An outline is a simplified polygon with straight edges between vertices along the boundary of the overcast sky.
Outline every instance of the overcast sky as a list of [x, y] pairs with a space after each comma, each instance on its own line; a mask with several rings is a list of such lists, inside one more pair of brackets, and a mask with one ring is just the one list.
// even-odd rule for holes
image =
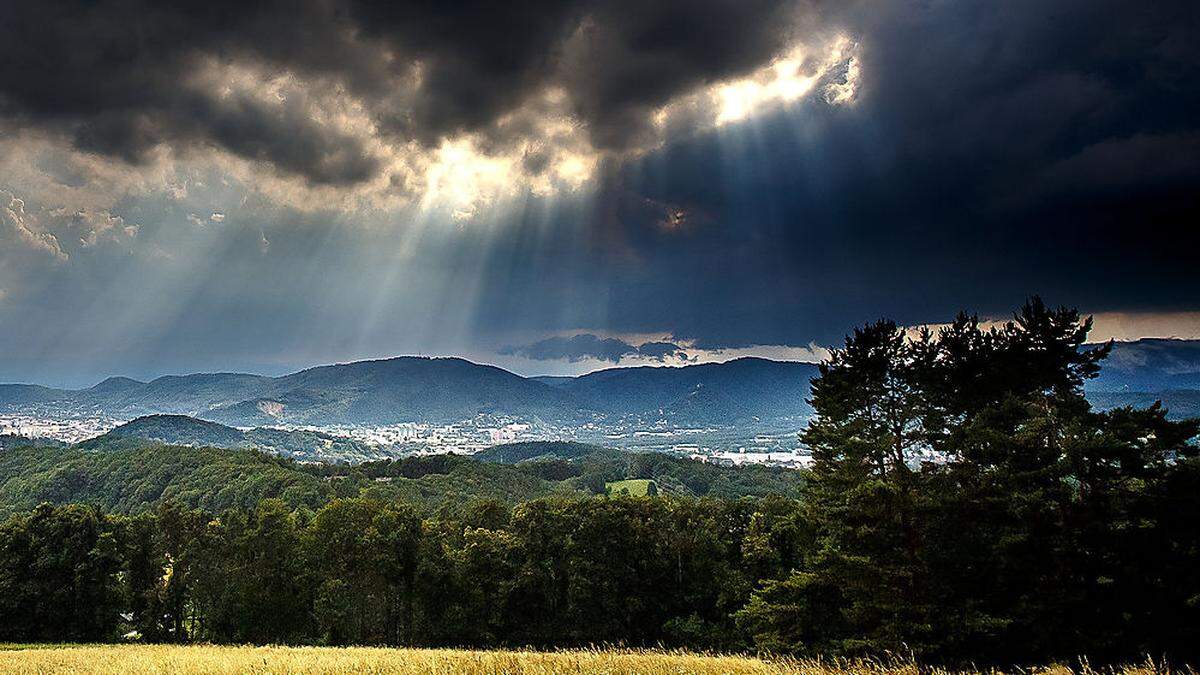
[[814, 360], [858, 324], [886, 316], [908, 325], [948, 321], [961, 308], [1001, 318], [1032, 294], [1099, 315], [1097, 337], [1200, 336], [1200, 2], [1086, 0], [790, 2], [731, 0], [375, 3], [356, 0], [280, 0], [276, 2], [15, 0], [0, 21], [0, 380], [84, 386], [104, 377], [223, 370], [279, 373], [314, 364], [402, 354], [456, 354], [530, 374], [575, 373], [616, 364], [677, 364], [752, 354]]

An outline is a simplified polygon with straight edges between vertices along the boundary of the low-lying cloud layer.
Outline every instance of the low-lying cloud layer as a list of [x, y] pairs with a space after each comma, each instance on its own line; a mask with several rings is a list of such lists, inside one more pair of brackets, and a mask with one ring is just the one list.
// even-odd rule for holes
[[635, 345], [620, 338], [602, 337], [587, 332], [568, 336], [552, 336], [524, 346], [511, 346], [501, 350], [500, 354], [520, 356], [535, 361], [564, 360], [571, 363], [590, 360], [618, 363], [625, 359], [645, 360], [663, 363], [670, 361], [686, 362], [692, 359], [681, 345], [665, 341], [650, 341]]

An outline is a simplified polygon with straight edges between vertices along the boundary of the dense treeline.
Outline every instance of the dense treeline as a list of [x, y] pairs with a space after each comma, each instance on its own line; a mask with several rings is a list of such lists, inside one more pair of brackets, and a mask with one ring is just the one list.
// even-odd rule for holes
[[[797, 497], [803, 481], [803, 474], [785, 468], [756, 465], [733, 467], [723, 467], [686, 458], [656, 453], [635, 453], [576, 443], [550, 442], [533, 442], [496, 446], [470, 458], [448, 455], [418, 456], [352, 465], [308, 466], [305, 470], [328, 476], [343, 476], [353, 479], [420, 479], [445, 474], [469, 477], [465, 482], [476, 487], [453, 495], [459, 503], [469, 498], [488, 497], [519, 501], [549, 495], [544, 493], [488, 491], [488, 487], [503, 483], [505, 476], [525, 476], [556, 484], [552, 489], [557, 494], [572, 491], [587, 494], [604, 494], [606, 483], [628, 479], [654, 479], [664, 493], [679, 496], [728, 498], [775, 496]], [[377, 484], [371, 496], [411, 500], [410, 484], [401, 481], [385, 487]]]
[[[472, 499], [496, 499], [512, 505], [544, 496], [602, 494], [606, 482], [631, 478], [654, 478], [671, 495], [735, 498], [773, 494], [796, 497], [802, 478], [797, 472], [765, 467], [729, 468], [663, 455], [625, 453], [603, 447], [553, 443], [535, 444], [540, 455], [534, 460], [511, 465], [452, 455], [417, 456], [352, 465], [304, 464], [257, 451], [167, 446], [144, 442], [126, 447], [96, 451], [77, 448], [20, 448], [0, 453], [0, 516], [29, 511], [40, 503], [86, 503], [121, 515], [151, 511], [164, 500], [214, 513], [230, 508], [251, 508], [262, 499], [279, 498], [291, 509], [306, 507], [315, 509], [337, 497], [364, 497], [411, 505], [423, 516], [447, 512]], [[554, 459], [563, 448], [568, 459]]]
[[0, 529], [0, 641], [106, 640], [131, 630], [150, 640], [548, 646], [602, 642], [660, 643], [731, 649], [748, 646], [732, 619], [760, 578], [780, 576], [797, 563], [803, 535], [795, 502], [778, 498], [759, 501], [625, 497], [617, 498], [546, 498], [508, 509], [497, 501], [481, 500], [464, 506], [456, 516], [424, 520], [407, 506], [360, 498], [335, 500], [319, 510], [291, 510], [278, 500], [263, 500], [252, 510], [231, 510], [216, 516], [166, 503], [154, 513], [131, 517], [102, 515], [89, 506], [42, 506], [29, 515], [11, 518]]
[[[214, 514], [164, 502], [152, 513], [110, 517], [85, 506], [43, 506], [0, 525], [0, 640], [103, 640], [131, 630], [147, 640], [559, 646], [606, 642], [848, 655], [910, 650], [927, 662], [1028, 663], [1089, 657], [1093, 663], [1164, 656], [1192, 661], [1200, 644], [1200, 462], [1195, 441], [1200, 424], [1168, 421], [1160, 407], [1093, 412], [1082, 396], [1082, 382], [1095, 375], [1109, 348], [1083, 347], [1090, 324], [1072, 311], [1048, 309], [1035, 299], [1008, 324], [986, 330], [973, 316], [910, 340], [896, 325], [884, 321], [856, 331], [822, 368], [813, 388], [814, 419], [804, 434], [816, 461], [798, 498], [588, 497], [585, 489], [510, 506], [498, 499], [476, 499], [425, 514], [392, 493], [379, 478], [438, 475], [458, 457], [325, 470], [321, 486], [353, 480], [323, 480], [356, 471], [375, 488], [313, 508], [272, 499]], [[486, 466], [493, 470], [561, 472], [575, 485], [613, 460], [588, 455], [576, 462]], [[686, 481], [668, 461], [622, 458], [621, 474]]]

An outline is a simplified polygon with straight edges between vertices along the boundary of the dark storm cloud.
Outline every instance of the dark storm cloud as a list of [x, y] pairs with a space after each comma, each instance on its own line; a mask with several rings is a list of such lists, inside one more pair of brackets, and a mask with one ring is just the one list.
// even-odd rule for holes
[[238, 93], [224, 94], [194, 79], [205, 65], [252, 58], [274, 68], [292, 68], [318, 74], [370, 69], [362, 47], [346, 38], [347, 27], [325, 3], [143, 2], [30, 2], [10, 3], [0, 27], [0, 110], [14, 125], [62, 130], [72, 135], [78, 147], [138, 162], [161, 143], [181, 150], [212, 143], [244, 157], [271, 161], [284, 171], [297, 173], [316, 183], [342, 184], [361, 180], [374, 172], [374, 162], [358, 139], [317, 123], [301, 96], [271, 107]]
[[198, 78], [206, 69], [245, 66], [270, 74], [293, 73], [309, 79], [314, 93], [340, 86], [363, 102], [377, 125], [401, 142], [414, 139], [430, 145], [458, 132], [479, 130], [498, 136], [497, 120], [549, 86], [566, 87], [572, 105], [599, 145], [623, 148], [634, 141], [649, 109], [703, 82], [746, 71], [768, 60], [783, 43], [795, 6], [778, 0], [662, 0], [632, 4], [615, 0], [531, 1], [510, 3], [421, 1], [384, 3], [361, 0], [303, 0], [274, 2], [109, 0], [19, 0], [7, 5], [0, 26], [0, 113], [12, 124], [63, 131], [83, 148], [137, 162], [161, 145], [183, 150], [211, 143], [246, 158], [264, 160], [318, 184], [353, 184], [377, 173], [378, 162], [361, 138], [318, 120], [301, 95], [293, 92], [283, 106], [270, 106], [222, 89], [222, 77]]
[[315, 184], [345, 185], [371, 178], [378, 168], [378, 161], [367, 153], [361, 140], [315, 123], [296, 97], [283, 106], [267, 106], [249, 96], [237, 94], [216, 98], [198, 94], [187, 96], [182, 95], [159, 110], [159, 114], [131, 117], [123, 113], [99, 115], [78, 126], [75, 135], [76, 145], [82, 149], [118, 156], [135, 163], [161, 143], [171, 143], [181, 148], [194, 144], [214, 143], [241, 157], [270, 162], [283, 171], [302, 175]]
[[[593, 302], [592, 324], [623, 332], [669, 330], [703, 348], [772, 344], [834, 343], [852, 326], [884, 315], [909, 323], [948, 320], [959, 307], [1004, 315], [1031, 293], [1093, 311], [1168, 311], [1200, 308], [1200, 279], [1194, 263], [1200, 233], [1200, 3], [1175, 1], [1143, 3], [1064, 1], [991, 3], [869, 2], [833, 9], [825, 20], [857, 41], [858, 88], [853, 106], [831, 106], [812, 99], [787, 110], [674, 143], [640, 160], [610, 167], [597, 200], [590, 250], [572, 255], [567, 238], [552, 259], [532, 262], [515, 299], [536, 288], [574, 294], [562, 302], [576, 308]], [[661, 227], [662, 215], [646, 204], [671, 204], [707, 218], [674, 230]], [[503, 296], [485, 301], [483, 324], [502, 326], [519, 309]], [[522, 252], [513, 248], [506, 269], [520, 266]], [[589, 325], [587, 316], [572, 315], [574, 325]]]
[[794, 331], [847, 323], [886, 313], [911, 322], [947, 317], [958, 306], [1003, 313], [1032, 292], [1097, 310], [1195, 308], [1200, 294], [1191, 254], [1200, 242], [1200, 153], [1195, 152], [1200, 119], [1200, 11], [1195, 3], [1022, 2], [1014, 3], [871, 3], [868, 10], [841, 19], [860, 43], [861, 88], [853, 111], [815, 109], [809, 119], [778, 118], [760, 123], [761, 140], [747, 139], [748, 170], [721, 194], [710, 189], [722, 180], [703, 158], [730, 157], [715, 139], [675, 147], [662, 158], [661, 184], [644, 186], [657, 197], [719, 209], [725, 226], [686, 244], [689, 267], [708, 257], [728, 272], [688, 291], [748, 316], [740, 323], [723, 312], [697, 316], [691, 329], [712, 342], [795, 342]]
[[543, 86], [555, 70], [558, 49], [592, 3], [545, 0], [505, 3], [472, 0], [467, 2], [345, 2], [345, 10], [366, 34], [422, 65], [422, 88], [412, 109], [381, 111], [393, 129], [431, 143], [444, 134], [487, 127], [499, 116], [517, 106], [533, 90]]
[[702, 0], [689, 2], [601, 3], [573, 46], [570, 85], [579, 115], [589, 122], [593, 141], [598, 147], [623, 148], [642, 133], [652, 110], [669, 102], [674, 96], [702, 84], [721, 80], [750, 70], [772, 59], [794, 38], [795, 20], [799, 5], [771, 0]]

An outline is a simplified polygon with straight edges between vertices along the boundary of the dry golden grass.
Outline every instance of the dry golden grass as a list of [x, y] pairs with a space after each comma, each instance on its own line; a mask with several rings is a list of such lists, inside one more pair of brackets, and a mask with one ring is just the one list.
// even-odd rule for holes
[[[864, 675], [943, 675], [944, 671], [920, 669], [911, 664], [887, 665], [875, 662], [826, 663], [785, 659], [767, 660], [750, 657], [700, 655], [681, 652], [619, 650], [590, 650], [547, 652], [357, 648], [100, 645], [0, 648], [0, 673], [102, 673], [106, 674], [183, 673], [320, 673], [482, 674], [513, 675], [562, 673], [729, 674]], [[1121, 675], [1137, 675], [1164, 672], [1149, 665], [1120, 671]], [[1069, 675], [1070, 668], [1049, 668], [1033, 671], [1043, 675]]]

